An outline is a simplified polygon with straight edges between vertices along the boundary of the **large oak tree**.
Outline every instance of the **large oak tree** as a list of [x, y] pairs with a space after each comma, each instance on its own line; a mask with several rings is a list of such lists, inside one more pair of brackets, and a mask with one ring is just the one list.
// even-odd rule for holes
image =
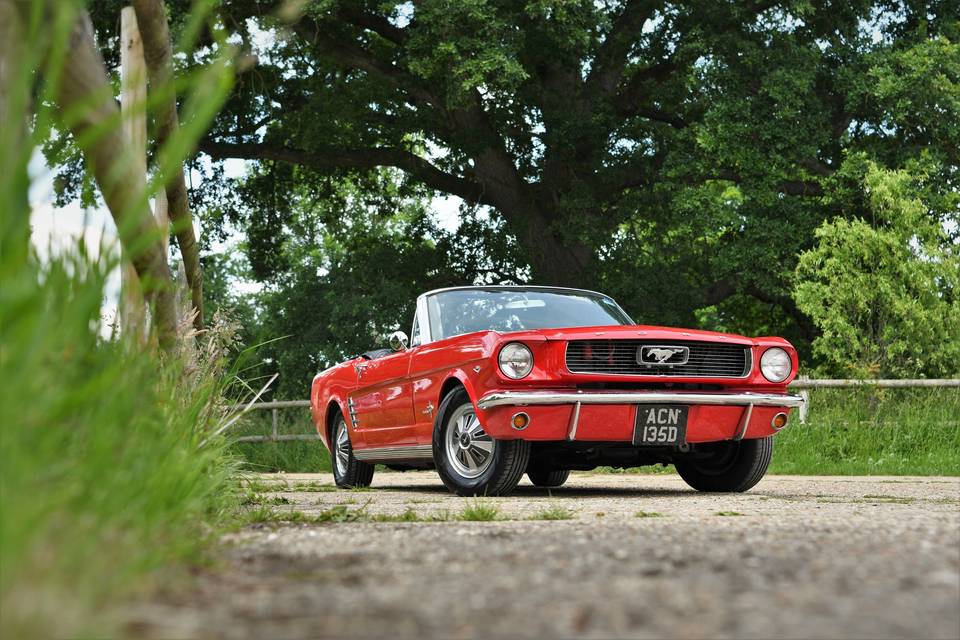
[[[248, 181], [234, 213], [247, 229], [253, 270], [265, 279], [277, 278], [278, 239], [290, 232], [290, 206], [306, 188], [323, 180], [395, 167], [414, 185], [488, 210], [516, 240], [529, 269], [520, 274], [538, 283], [587, 286], [609, 290], [642, 319], [689, 322], [714, 304], [727, 313], [784, 318], [774, 329], [809, 338], [814, 328], [789, 297], [797, 253], [813, 245], [815, 228], [830, 217], [863, 215], [863, 180], [846, 160], [866, 156], [894, 169], [922, 159], [930, 180], [942, 191], [956, 189], [960, 112], [957, 100], [959, 13], [955, 0], [923, 2], [888, 0], [722, 0], [717, 2], [445, 0], [406, 2], [328, 0], [304, 3], [238, 0], [221, 5], [220, 19], [258, 58], [258, 64], [239, 78], [234, 95], [198, 148], [214, 159], [241, 158], [259, 162], [255, 180]], [[187, 2], [170, 3], [173, 23], [184, 20]], [[224, 196], [236, 185], [223, 179]], [[201, 47], [193, 58], [211, 55]]]

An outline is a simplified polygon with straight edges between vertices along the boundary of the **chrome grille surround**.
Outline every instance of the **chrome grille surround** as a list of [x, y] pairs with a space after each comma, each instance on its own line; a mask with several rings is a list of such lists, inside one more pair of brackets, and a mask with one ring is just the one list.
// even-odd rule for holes
[[[567, 341], [565, 356], [565, 365], [570, 373], [597, 375], [704, 378], [747, 378], [752, 369], [752, 348], [748, 345], [701, 341], [628, 339], [589, 339]], [[668, 346], [685, 347], [689, 350], [688, 358], [681, 364], [646, 364], [640, 362], [639, 354], [641, 347], [658, 347]]]

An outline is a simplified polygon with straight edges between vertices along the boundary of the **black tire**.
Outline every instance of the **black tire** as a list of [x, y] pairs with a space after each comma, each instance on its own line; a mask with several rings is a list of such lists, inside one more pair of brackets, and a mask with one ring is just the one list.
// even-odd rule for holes
[[707, 492], [745, 492], [757, 484], [764, 476], [772, 459], [773, 445], [773, 437], [754, 439], [719, 443], [703, 448], [714, 451], [711, 457], [699, 459], [675, 460], [675, 467], [683, 480], [695, 490]]
[[[355, 458], [349, 438], [349, 431], [342, 415], [338, 413], [334, 418], [330, 436], [331, 463], [336, 486], [343, 488], [350, 488], [367, 487], [371, 484], [375, 469], [375, 465], [366, 463]], [[344, 454], [343, 458], [339, 456], [342, 447]], [[341, 433], [345, 434], [345, 439], [339, 437]]]
[[498, 496], [507, 494], [514, 490], [525, 472], [530, 452], [530, 443], [522, 440], [494, 440], [480, 430], [480, 434], [493, 444], [489, 462], [484, 459], [485, 469], [476, 477], [466, 477], [457, 470], [457, 463], [452, 462], [447, 455], [446, 440], [448, 430], [456, 428], [454, 417], [460, 414], [473, 412], [473, 406], [466, 391], [461, 388], [450, 393], [440, 405], [434, 425], [433, 440], [433, 455], [437, 471], [445, 486], [452, 492], [460, 496]]
[[554, 488], [562, 486], [567, 480], [570, 474], [570, 470], [565, 469], [561, 470], [547, 470], [536, 468], [529, 468], [527, 471], [528, 478], [533, 485], [540, 488]]

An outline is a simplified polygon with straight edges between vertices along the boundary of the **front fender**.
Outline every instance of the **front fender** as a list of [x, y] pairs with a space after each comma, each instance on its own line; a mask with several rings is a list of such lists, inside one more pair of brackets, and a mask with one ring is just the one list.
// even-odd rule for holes
[[445, 390], [452, 379], [457, 379], [465, 389], [475, 409], [479, 413], [477, 403], [481, 394], [478, 393], [478, 389], [473, 379], [464, 369], [458, 367], [450, 371], [447, 377], [444, 381], [441, 388]]

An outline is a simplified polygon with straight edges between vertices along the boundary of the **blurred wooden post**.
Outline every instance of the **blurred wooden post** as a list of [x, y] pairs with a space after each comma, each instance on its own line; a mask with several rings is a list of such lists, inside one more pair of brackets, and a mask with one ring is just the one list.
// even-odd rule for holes
[[277, 442], [278, 438], [278, 411], [275, 407], [272, 410], [272, 440]]
[[[146, 188], [147, 159], [146, 155], [147, 133], [146, 105], [147, 97], [147, 72], [142, 42], [133, 7], [124, 7], [121, 12], [121, 102], [123, 130], [128, 142], [137, 177], [142, 175], [142, 188]], [[148, 332], [148, 316], [137, 273], [128, 259], [122, 260], [120, 310], [122, 333], [133, 338], [138, 345], [145, 345]], [[155, 216], [162, 235], [163, 257], [169, 256], [169, 222], [165, 190], [160, 189], [155, 198]]]
[[[146, 183], [146, 70], [141, 39], [138, 31], [135, 12], [132, 7], [124, 7], [121, 11], [121, 34], [120, 47], [121, 69], [121, 98], [122, 128], [130, 150], [130, 162], [135, 164], [134, 171], [145, 190]], [[121, 291], [119, 308], [121, 321], [121, 334], [138, 346], [146, 343], [146, 309], [138, 276], [127, 255], [121, 261]]]
[[165, 190], [161, 188], [157, 192], [155, 198], [154, 214], [158, 225], [163, 233], [162, 242], [163, 252], [164, 256], [169, 256], [169, 227], [168, 204]]

